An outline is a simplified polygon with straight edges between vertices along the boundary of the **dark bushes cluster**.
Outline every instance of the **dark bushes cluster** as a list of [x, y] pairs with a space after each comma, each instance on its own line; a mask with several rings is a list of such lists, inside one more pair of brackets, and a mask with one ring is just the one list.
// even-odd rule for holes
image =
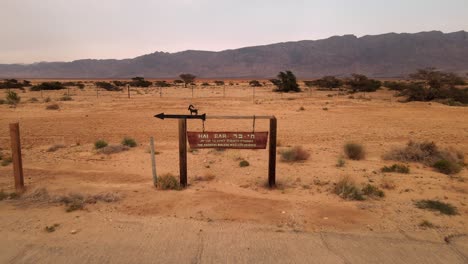
[[122, 91], [122, 88], [116, 86], [108, 82], [97, 82], [94, 84], [98, 87], [103, 89], [107, 91]]
[[42, 83], [31, 87], [31, 91], [52, 90], [57, 90], [66, 89], [65, 85], [63, 83], [59, 82], [44, 82]]

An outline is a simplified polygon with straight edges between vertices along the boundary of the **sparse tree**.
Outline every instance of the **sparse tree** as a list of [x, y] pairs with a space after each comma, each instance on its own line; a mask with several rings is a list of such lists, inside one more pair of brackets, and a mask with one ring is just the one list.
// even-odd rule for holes
[[197, 76], [190, 74], [186, 73], [184, 74], [180, 74], [179, 77], [183, 80], [184, 84], [185, 89], [189, 83], [190, 84], [194, 82], [196, 77]]
[[297, 82], [296, 76], [290, 71], [285, 71], [287, 72], [280, 72], [277, 76], [278, 79], [271, 79], [270, 82], [271, 82], [278, 88], [274, 91], [283, 92], [299, 92], [301, 91]]

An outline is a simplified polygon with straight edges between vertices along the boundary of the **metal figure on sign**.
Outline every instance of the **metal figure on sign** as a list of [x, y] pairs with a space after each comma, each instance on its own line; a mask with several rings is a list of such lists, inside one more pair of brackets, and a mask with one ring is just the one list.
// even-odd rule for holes
[[188, 110], [189, 110], [191, 115], [196, 114], [194, 115], [198, 115], [198, 109], [196, 109], [193, 105], [189, 105]]

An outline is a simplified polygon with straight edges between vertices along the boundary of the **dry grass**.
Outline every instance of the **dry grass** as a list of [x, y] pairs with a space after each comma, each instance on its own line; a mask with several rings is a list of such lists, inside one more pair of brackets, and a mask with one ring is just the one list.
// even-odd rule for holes
[[194, 181], [211, 181], [215, 179], [217, 177], [213, 174], [211, 173], [207, 173], [203, 176], [196, 176], [194, 179]]
[[158, 189], [165, 190], [181, 190], [181, 187], [178, 179], [173, 175], [169, 173], [165, 174], [164, 174], [158, 177], [156, 186]]
[[105, 154], [107, 155], [114, 154], [129, 150], [129, 148], [128, 146], [118, 145], [109, 145], [102, 148], [100, 148], [96, 151], [100, 154]]
[[60, 108], [60, 106], [58, 104], [54, 103], [55, 104], [50, 104], [46, 106], [46, 110], [59, 110]]
[[393, 164], [393, 165], [389, 167], [387, 166], [382, 167], [381, 170], [383, 172], [394, 172], [398, 173], [407, 174], [410, 172], [409, 166], [408, 166], [401, 164]]
[[377, 198], [381, 198], [385, 196], [385, 193], [377, 187], [373, 185], [369, 184], [366, 184], [362, 189], [362, 193], [368, 197]]
[[300, 146], [294, 146], [296, 147], [286, 149], [280, 151], [281, 161], [286, 162], [291, 162], [302, 161], [307, 160], [310, 156], [310, 154]]
[[397, 187], [396, 186], [395, 182], [391, 179], [388, 178], [388, 177], [384, 177], [383, 176], [382, 181], [380, 185], [381, 188], [389, 190], [393, 190]]
[[65, 148], [65, 145], [63, 144], [57, 144], [50, 146], [47, 150], [47, 152], [54, 152], [58, 150], [58, 149]]
[[414, 203], [417, 208], [430, 210], [433, 211], [437, 211], [441, 213], [441, 214], [450, 215], [457, 215], [458, 211], [456, 207], [448, 203], [442, 202], [435, 200], [420, 200]]

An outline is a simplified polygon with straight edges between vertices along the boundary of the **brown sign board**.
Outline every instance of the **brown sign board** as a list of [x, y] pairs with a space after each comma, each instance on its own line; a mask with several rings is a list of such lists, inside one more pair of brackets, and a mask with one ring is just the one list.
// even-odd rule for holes
[[268, 132], [187, 132], [188, 141], [189, 141], [190, 148], [194, 149], [203, 148], [217, 148], [240, 149], [265, 149], [268, 137]]

